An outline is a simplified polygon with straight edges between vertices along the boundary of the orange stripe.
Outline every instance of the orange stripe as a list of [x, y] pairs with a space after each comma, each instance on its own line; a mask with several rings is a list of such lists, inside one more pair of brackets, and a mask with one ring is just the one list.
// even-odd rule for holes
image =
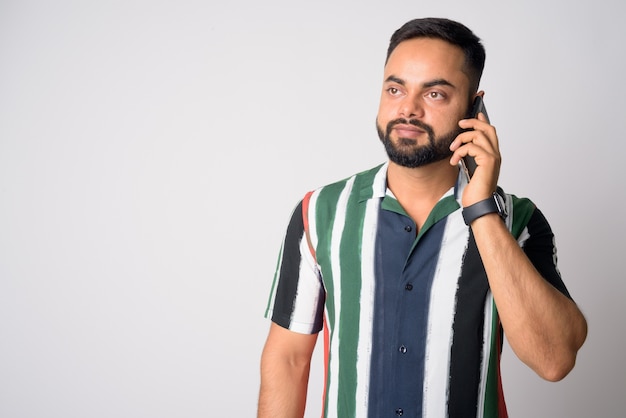
[[[329, 333], [326, 313], [324, 314], [323, 321], [323, 330], [324, 340], [323, 344], [324, 364], [324, 385], [322, 395], [322, 413], [321, 417], [324, 418], [325, 412], [327, 387], [328, 383], [329, 368]], [[302, 209], [303, 223], [308, 246], [313, 259], [317, 262], [315, 249], [310, 238], [308, 215], [310, 200], [313, 192], [308, 192], [303, 199], [302, 204]]]
[[327, 317], [328, 316], [324, 315], [323, 325], [324, 341], [323, 351], [324, 355], [324, 384], [322, 396], [322, 413], [321, 417], [324, 418], [325, 414], [326, 400], [327, 389], [328, 385], [329, 365], [329, 334], [327, 321]]
[[308, 192], [303, 199], [302, 204], [302, 209], [303, 223], [307, 242], [310, 252], [316, 262], [316, 254], [315, 249], [312, 244], [310, 237], [308, 215], [310, 199], [313, 193], [314, 192]]

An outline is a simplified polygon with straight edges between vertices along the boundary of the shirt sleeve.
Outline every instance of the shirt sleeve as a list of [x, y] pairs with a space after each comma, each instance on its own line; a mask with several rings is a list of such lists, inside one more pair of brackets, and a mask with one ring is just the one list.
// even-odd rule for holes
[[523, 234], [523, 239], [522, 248], [539, 273], [551, 284], [562, 293], [571, 299], [571, 297], [563, 281], [557, 266], [557, 253], [554, 236], [550, 226], [547, 220], [539, 209], [535, 208], [526, 227], [526, 234]]
[[322, 282], [320, 270], [308, 245], [303, 217], [303, 203], [299, 202], [291, 217], [285, 236], [280, 253], [268, 306], [265, 315], [278, 325], [293, 331], [306, 334], [318, 333], [322, 329], [323, 321], [323, 309], [325, 298], [325, 293]]

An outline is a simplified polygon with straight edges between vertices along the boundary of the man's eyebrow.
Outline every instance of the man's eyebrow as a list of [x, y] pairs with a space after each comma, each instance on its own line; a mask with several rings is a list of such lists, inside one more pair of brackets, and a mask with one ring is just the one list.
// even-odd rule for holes
[[[448, 86], [453, 88], [457, 88], [452, 83], [445, 79], [436, 79], [423, 83], [422, 86], [424, 88], [429, 88], [437, 86]], [[402, 86], [406, 86], [406, 81], [396, 76], [392, 75], [386, 78], [385, 82], [390, 82], [398, 84]]]
[[444, 79], [436, 79], [431, 81], [430, 81], [423, 84], [423, 87], [428, 88], [438, 86], [447, 86], [455, 88], [455, 86], [450, 82]]
[[384, 81], [387, 82], [391, 82], [396, 83], [403, 86], [405, 85], [405, 81], [402, 79], [393, 75], [391, 75]]

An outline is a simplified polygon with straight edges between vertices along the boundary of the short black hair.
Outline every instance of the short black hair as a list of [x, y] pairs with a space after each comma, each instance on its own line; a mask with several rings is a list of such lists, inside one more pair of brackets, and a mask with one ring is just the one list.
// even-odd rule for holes
[[471, 93], [477, 92], [478, 88], [485, 64], [486, 54], [480, 39], [471, 30], [461, 23], [449, 19], [432, 17], [411, 20], [395, 31], [390, 40], [385, 63], [388, 61], [391, 54], [400, 43], [407, 40], [417, 38], [429, 38], [440, 39], [458, 47], [462, 50], [465, 56], [465, 63], [470, 83]]

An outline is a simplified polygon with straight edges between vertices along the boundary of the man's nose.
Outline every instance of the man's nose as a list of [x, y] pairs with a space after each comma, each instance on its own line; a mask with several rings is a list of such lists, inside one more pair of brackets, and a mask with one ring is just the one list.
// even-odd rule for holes
[[407, 95], [403, 100], [400, 106], [399, 113], [401, 117], [409, 119], [412, 118], [420, 118], [424, 116], [424, 106], [423, 102], [420, 97], [416, 97]]

